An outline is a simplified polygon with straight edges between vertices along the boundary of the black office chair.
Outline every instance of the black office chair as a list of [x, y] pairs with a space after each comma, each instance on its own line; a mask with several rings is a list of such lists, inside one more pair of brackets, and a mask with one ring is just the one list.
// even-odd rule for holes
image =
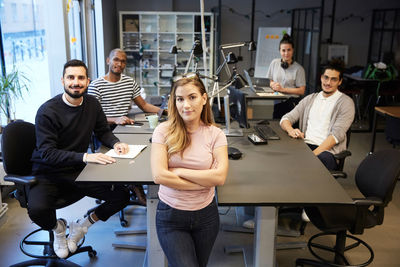
[[[32, 164], [31, 157], [36, 142], [35, 137], [35, 128], [33, 124], [22, 121], [16, 121], [6, 126], [2, 134], [2, 144], [3, 164], [6, 175], [4, 178], [5, 181], [13, 182], [16, 186], [16, 190], [10, 195], [19, 201], [21, 207], [26, 208], [29, 206], [28, 199], [29, 190], [37, 181], [36, 177], [31, 175]], [[12, 267], [17, 267], [38, 265], [43, 266], [78, 267], [80, 266], [67, 260], [58, 258], [55, 253], [53, 247], [54, 236], [53, 231], [47, 231], [49, 234], [49, 241], [37, 241], [30, 238], [40, 231], [46, 231], [42, 229], [37, 229], [24, 237], [20, 243], [20, 249], [26, 255], [37, 259], [26, 261], [12, 265]], [[78, 250], [70, 256], [86, 251], [91, 258], [96, 256], [96, 251], [90, 246], [82, 247], [84, 240], [80, 243]], [[60, 198], [56, 205], [59, 209], [65, 207], [79, 200], [67, 201]], [[43, 246], [43, 253], [39, 255], [31, 253], [33, 247]]]
[[[354, 236], [347, 234], [347, 231], [356, 235], [363, 234], [364, 230], [383, 223], [384, 215], [384, 209], [392, 199], [392, 195], [397, 179], [400, 174], [400, 151], [394, 150], [388, 150], [384, 151], [380, 151], [368, 156], [362, 161], [357, 170], [355, 175], [355, 179], [358, 189], [366, 197], [359, 199], [355, 199], [351, 205], [311, 207], [306, 208], [306, 212], [312, 223], [323, 232], [315, 235], [311, 237], [308, 243], [308, 247], [310, 251], [318, 260], [304, 259], [296, 259], [296, 266], [310, 265], [315, 266], [367, 266], [373, 261], [374, 255], [372, 248], [364, 241]], [[350, 264], [344, 253], [360, 245], [366, 247], [369, 252], [369, 259], [360, 264]], [[335, 246], [331, 247], [315, 242], [315, 240], [330, 235], [336, 236], [336, 241]], [[330, 252], [334, 254], [334, 259], [330, 260], [317, 254], [315, 249]], [[346, 239], [351, 239], [356, 242], [346, 246]]]
[[335, 158], [337, 163], [337, 167], [336, 170], [332, 170], [330, 171], [334, 178], [347, 178], [347, 173], [343, 172], [344, 168], [345, 159], [350, 156], [351, 156], [351, 153], [349, 149], [348, 151], [350, 141], [351, 133], [351, 129], [349, 128], [346, 133], [346, 150], [340, 152], [334, 155]]

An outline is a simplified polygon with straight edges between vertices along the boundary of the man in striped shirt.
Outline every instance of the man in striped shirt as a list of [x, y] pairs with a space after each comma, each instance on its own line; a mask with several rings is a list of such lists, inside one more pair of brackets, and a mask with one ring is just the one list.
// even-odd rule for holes
[[131, 106], [131, 99], [142, 110], [146, 112], [162, 114], [163, 110], [146, 102], [140, 95], [140, 87], [133, 78], [123, 74], [126, 64], [127, 57], [125, 52], [121, 49], [112, 49], [107, 59], [107, 63], [109, 67], [109, 71], [106, 75], [95, 80], [89, 85], [88, 94], [95, 96], [100, 103], [107, 118], [108, 123], [114, 125], [114, 127], [118, 124], [122, 125], [129, 124], [133, 124], [135, 121], [127, 117], [128, 112]]
[[[101, 77], [91, 82], [88, 88], [88, 94], [95, 96], [100, 103], [110, 125], [112, 130], [118, 125], [134, 124], [134, 120], [130, 119], [127, 115], [131, 105], [131, 99], [142, 110], [146, 112], [162, 114], [163, 110], [146, 102], [140, 95], [140, 87], [133, 78], [123, 74], [123, 72], [126, 66], [127, 57], [125, 52], [121, 49], [116, 48], [111, 51], [107, 59], [107, 63], [109, 67], [108, 73], [103, 77]], [[143, 190], [143, 187], [138, 185], [131, 188], [136, 194], [140, 203], [146, 206], [146, 197]]]

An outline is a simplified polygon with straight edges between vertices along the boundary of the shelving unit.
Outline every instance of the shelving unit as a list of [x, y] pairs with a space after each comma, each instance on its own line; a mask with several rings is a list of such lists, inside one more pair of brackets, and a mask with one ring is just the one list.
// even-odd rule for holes
[[[190, 56], [195, 39], [201, 40], [201, 21], [200, 13], [186, 12], [133, 12], [123, 11], [119, 13], [120, 39], [120, 47], [126, 51], [127, 55], [127, 61], [126, 74], [134, 78], [145, 91], [146, 95], [161, 95], [169, 93], [171, 86], [171, 78], [173, 74], [174, 66], [176, 66], [177, 73], [183, 73]], [[207, 62], [206, 67], [208, 74], [213, 73], [214, 65], [214, 21], [212, 13], [205, 13], [206, 40], [210, 53], [207, 54]], [[197, 70], [204, 74], [204, 66], [202, 57], [197, 64]], [[177, 54], [170, 54], [169, 51], [174, 44], [179, 49]], [[195, 62], [192, 60], [190, 70], [194, 69]]]

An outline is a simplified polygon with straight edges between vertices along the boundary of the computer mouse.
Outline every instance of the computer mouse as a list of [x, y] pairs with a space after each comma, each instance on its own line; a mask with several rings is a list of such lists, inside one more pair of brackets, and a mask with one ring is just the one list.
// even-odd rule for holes
[[260, 121], [256, 123], [259, 125], [269, 125], [269, 120], [265, 119], [264, 120], [260, 120]]
[[241, 158], [242, 157], [242, 153], [239, 149], [232, 147], [228, 147], [228, 158], [230, 159], [237, 160]]

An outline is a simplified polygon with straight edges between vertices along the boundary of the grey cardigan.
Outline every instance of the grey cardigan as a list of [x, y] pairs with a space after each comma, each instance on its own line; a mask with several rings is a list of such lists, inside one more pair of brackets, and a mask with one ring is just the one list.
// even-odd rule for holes
[[[333, 135], [339, 142], [328, 151], [335, 154], [346, 149], [346, 133], [349, 128], [353, 122], [355, 113], [354, 102], [348, 95], [342, 94], [337, 101], [334, 108], [332, 112], [329, 128], [329, 135]], [[319, 93], [314, 93], [307, 96], [299, 102], [299, 104], [291, 111], [283, 116], [281, 120], [288, 119], [292, 125], [299, 120], [299, 127], [302, 132], [305, 133], [307, 129], [308, 119], [310, 110], [315, 98]]]

